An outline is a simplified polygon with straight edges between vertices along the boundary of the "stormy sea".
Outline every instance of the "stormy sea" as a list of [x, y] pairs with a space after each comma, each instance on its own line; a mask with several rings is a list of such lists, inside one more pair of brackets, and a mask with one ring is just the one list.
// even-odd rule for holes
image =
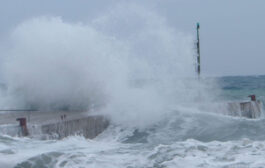
[[[196, 109], [178, 106], [173, 109], [164, 109], [169, 111], [163, 116], [155, 122], [145, 127], [129, 126], [125, 124], [110, 123], [110, 125], [104, 132], [94, 139], [86, 139], [81, 136], [72, 136], [59, 140], [54, 139], [48, 140], [42, 140], [24, 137], [12, 137], [1, 134], [0, 139], [0, 167], [7, 168], [11, 167], [20, 168], [38, 168], [65, 167], [69, 168], [106, 167], [116, 168], [120, 167], [133, 168], [154, 167], [161, 168], [165, 167], [172, 168], [180, 167], [226, 168], [262, 168], [265, 164], [264, 158], [265, 154], [265, 121], [263, 117], [256, 119], [247, 119], [243, 117], [232, 117], [220, 113], [201, 111]], [[215, 79], [219, 84], [221, 88], [221, 94], [220, 99], [235, 101], [243, 101], [248, 99], [247, 97], [249, 93], [256, 94], [258, 100], [265, 101], [265, 76], [241, 76], [239, 77], [220, 77]]]
[[[203, 69], [206, 64], [203, 59], [205, 49], [202, 44], [202, 73], [199, 79], [195, 72], [196, 52], [195, 47], [196, 37], [194, 33], [180, 31], [167, 22], [167, 19], [138, 5], [132, 5], [126, 6], [118, 5], [111, 10], [97, 16], [89, 18], [87, 22], [73, 22], [57, 16], [42, 16], [28, 19], [17, 25], [5, 35], [0, 50], [1, 59], [0, 64], [0, 106], [1, 114], [5, 113], [4, 109], [38, 109], [44, 117], [46, 112], [64, 110], [74, 115], [75, 111], [80, 110], [105, 116], [109, 121], [109, 127], [93, 139], [87, 139], [80, 135], [72, 135], [61, 139], [51, 138], [44, 139], [31, 135], [27, 137], [11, 136], [0, 130], [0, 168], [196, 168], [260, 168], [265, 167], [265, 123], [262, 105], [261, 114], [258, 118], [247, 118], [239, 114], [231, 116], [225, 105], [230, 102], [239, 102], [250, 101], [249, 95], [256, 94], [256, 99], [265, 104], [265, 76], [204, 77]], [[8, 123], [0, 125], [0, 129], [7, 127]], [[0, 123], [6, 119], [1, 116]]]

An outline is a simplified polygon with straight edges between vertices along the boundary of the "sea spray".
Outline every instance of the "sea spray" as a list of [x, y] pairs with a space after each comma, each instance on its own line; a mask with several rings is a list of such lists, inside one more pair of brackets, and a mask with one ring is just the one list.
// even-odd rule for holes
[[32, 19], [23, 23], [16, 28], [12, 35], [12, 40], [14, 47], [12, 48], [4, 65], [4, 74], [10, 94], [14, 94], [14, 99], [18, 99], [26, 106], [31, 106], [43, 109], [48, 108], [54, 109], [68, 107], [73, 109], [78, 108], [87, 109], [89, 104], [93, 104], [99, 106], [105, 104], [107, 94], [106, 85], [111, 85], [116, 86], [116, 83], [123, 83], [118, 80], [124, 79], [123, 74], [127, 72], [121, 57], [125, 57], [127, 53], [125, 48], [116, 40], [110, 37], [103, 35], [91, 27], [86, 25], [65, 23], [59, 17], [41, 17]]
[[194, 60], [193, 40], [190, 35], [178, 32], [172, 27], [168, 25], [166, 19], [151, 11], [135, 5], [117, 5], [113, 10], [99, 16], [89, 22], [81, 23], [73, 23], [65, 22], [61, 17], [51, 17], [43, 16], [30, 19], [18, 25], [11, 34], [10, 40], [11, 46], [8, 50], [3, 65], [3, 74], [7, 87], [7, 95], [8, 103], [2, 104], [13, 108], [31, 108], [43, 110], [89, 110], [100, 111], [110, 116], [114, 122], [133, 126], [144, 127], [158, 121], [174, 106], [191, 106], [195, 101], [209, 100], [210, 95], [203, 83], [193, 79], [194, 71], [193, 58]]
[[[193, 79], [192, 72], [194, 68], [192, 64], [193, 47], [191, 38], [183, 34], [176, 33], [172, 27], [168, 26], [166, 20], [144, 8], [131, 5], [127, 6], [119, 6], [87, 23], [69, 23], [58, 17], [38, 17], [24, 22], [15, 29], [11, 39], [11, 47], [6, 51], [3, 72], [8, 89], [1, 98], [1, 106], [18, 107], [34, 106], [42, 109], [79, 108], [97, 112], [103, 112], [111, 117], [112, 121], [108, 129], [95, 139], [90, 140], [77, 136], [73, 136], [60, 140], [41, 140], [0, 135], [0, 167], [67, 167], [144, 167], [201, 167], [205, 168], [234, 167], [264, 167], [265, 143], [264, 129], [265, 125], [264, 119], [251, 120], [209, 113], [216, 109], [207, 107], [217, 98], [213, 95], [218, 91], [213, 84], [202, 79], [198, 82], [197, 78]], [[225, 98], [237, 98], [242, 100], [249, 91], [260, 94], [258, 98], [264, 98], [264, 87], [260, 87], [262, 82], [251, 80], [247, 77], [243, 77], [232, 83], [228, 82]], [[243, 81], [252, 81], [251, 85], [241, 88]], [[119, 21], [124, 15], [124, 22]], [[205, 108], [197, 108], [203, 104]], [[264, 76], [259, 79], [265, 80]]]

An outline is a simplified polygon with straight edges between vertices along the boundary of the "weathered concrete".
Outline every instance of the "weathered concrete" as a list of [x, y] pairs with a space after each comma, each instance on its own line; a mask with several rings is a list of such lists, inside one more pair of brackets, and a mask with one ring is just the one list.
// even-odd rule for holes
[[70, 135], [76, 135], [74, 134], [82, 135], [86, 138], [91, 138], [89, 139], [95, 138], [95, 137], [106, 129], [108, 125], [108, 121], [102, 116], [88, 116], [88, 117], [77, 119], [70, 120], [53, 123], [47, 124], [41, 126], [41, 133], [50, 135], [54, 134], [58, 135], [59, 140], [60, 139], [66, 137]]
[[235, 116], [250, 118], [254, 119], [256, 118], [260, 118], [262, 113], [262, 105], [260, 101], [249, 101], [247, 102], [232, 102], [228, 103], [227, 107], [228, 115]]
[[[58, 112], [30, 112], [26, 111], [22, 112], [3, 112], [0, 115], [0, 133], [2, 133], [13, 136], [21, 136], [29, 134], [30, 137], [34, 137], [57, 138], [61, 139], [70, 135], [82, 135], [87, 138], [93, 138], [95, 137], [106, 129], [109, 123], [107, 119], [100, 115], [92, 115], [87, 112], [80, 111], [72, 112], [56, 111]], [[27, 133], [24, 132], [25, 128], [20, 126], [16, 119], [18, 118], [25, 118], [27, 121]]]

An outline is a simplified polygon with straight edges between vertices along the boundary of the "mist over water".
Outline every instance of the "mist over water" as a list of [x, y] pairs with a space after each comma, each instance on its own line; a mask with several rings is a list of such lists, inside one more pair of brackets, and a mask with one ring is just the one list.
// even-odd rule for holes
[[[5, 85], [1, 85], [0, 100], [0, 108], [5, 109], [26, 108], [37, 109], [43, 112], [61, 110], [70, 111], [85, 110], [91, 113], [102, 114], [110, 118], [110, 125], [104, 132], [92, 140], [79, 136], [72, 136], [59, 140], [41, 140], [37, 137], [12, 137], [0, 134], [0, 165], [7, 168], [56, 167], [119, 167], [135, 168], [150, 167], [182, 167], [224, 168], [241, 167], [264, 167], [265, 144], [264, 127], [264, 118], [254, 119], [226, 116], [223, 101], [239, 101], [246, 100], [248, 94], [253, 93], [264, 103], [265, 88], [261, 83], [265, 81], [265, 76], [257, 77], [235, 77], [207, 79], [202, 78], [198, 80], [194, 71], [195, 54], [194, 47], [194, 40], [191, 35], [179, 32], [168, 24], [166, 19], [152, 11], [139, 5], [121, 3], [91, 20], [84, 22], [69, 22], [57, 16], [42, 16], [28, 19], [16, 26], [6, 41], [7, 47], [0, 52], [4, 57], [0, 65], [1, 69], [0, 73]], [[10, 128], [9, 125], [1, 125], [0, 131]]]
[[192, 36], [180, 32], [168, 25], [166, 19], [147, 9], [136, 5], [129, 5], [119, 4], [113, 9], [87, 22], [69, 23], [59, 17], [43, 16], [30, 19], [18, 25], [11, 34], [9, 40], [10, 46], [6, 52], [2, 73], [6, 84], [8, 88], [1, 107], [24, 108], [30, 108], [44, 110], [64, 109], [71, 110], [89, 110], [94, 109], [108, 114], [117, 121], [132, 124], [144, 125], [155, 122], [164, 115], [162, 111], [166, 112], [174, 105], [192, 103], [199, 95], [201, 99], [206, 94], [204, 86], [194, 79], [194, 42]]

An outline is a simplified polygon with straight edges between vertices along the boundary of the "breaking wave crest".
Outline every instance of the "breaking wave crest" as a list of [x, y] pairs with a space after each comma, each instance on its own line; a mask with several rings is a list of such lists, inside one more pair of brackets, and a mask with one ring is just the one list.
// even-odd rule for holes
[[[183, 167], [220, 167], [247, 166], [254, 167], [263, 163], [255, 162], [255, 159], [261, 159], [265, 153], [265, 146], [264, 141], [265, 137], [263, 133], [264, 123], [264, 119], [256, 120], [250, 120], [230, 117], [214, 114], [193, 112], [181, 111], [172, 111], [172, 113], [159, 122], [147, 128], [142, 129], [125, 127], [121, 125], [111, 124], [109, 128], [94, 140], [88, 140], [78, 136], [69, 137], [62, 140], [49, 140], [43, 141], [35, 139], [21, 138], [16, 138], [5, 136], [1, 136], [0, 156], [6, 155], [0, 161], [7, 167], [51, 167], [80, 167], [88, 165], [94, 167], [164, 167], [174, 167], [177, 165]], [[15, 155], [17, 159], [16, 162], [11, 162]]]

